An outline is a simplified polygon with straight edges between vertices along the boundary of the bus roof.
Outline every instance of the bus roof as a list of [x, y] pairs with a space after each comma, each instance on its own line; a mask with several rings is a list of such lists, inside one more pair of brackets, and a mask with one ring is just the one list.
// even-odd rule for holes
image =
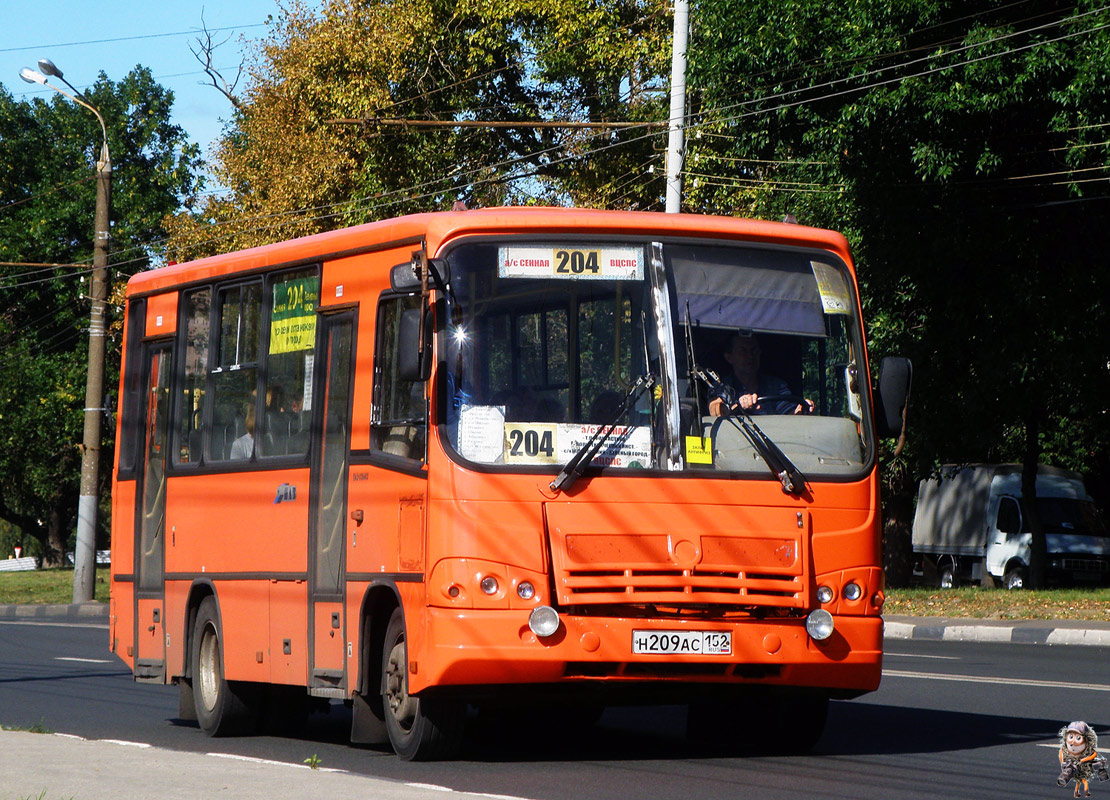
[[749, 240], [775, 244], [811, 246], [831, 251], [850, 264], [847, 241], [840, 233], [798, 225], [731, 217], [635, 211], [611, 211], [553, 207], [504, 207], [459, 211], [423, 213], [385, 220], [224, 254], [138, 273], [128, 283], [128, 295], [153, 293], [186, 282], [198, 281], [243, 271], [252, 271], [318, 261], [387, 247], [426, 242], [429, 252], [435, 255], [446, 241], [469, 235], [539, 232], [550, 234], [587, 231], [610, 235], [620, 233], [642, 236], [653, 233], [665, 235], [698, 235], [714, 238]]

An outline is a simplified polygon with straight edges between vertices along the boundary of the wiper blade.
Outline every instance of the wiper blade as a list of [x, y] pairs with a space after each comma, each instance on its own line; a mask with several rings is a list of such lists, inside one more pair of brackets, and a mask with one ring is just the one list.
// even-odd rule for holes
[[705, 384], [713, 396], [720, 397], [723, 401], [723, 416], [745, 436], [781, 484], [784, 493], [794, 495], [799, 494], [804, 490], [806, 479], [785, 453], [758, 426], [747, 411], [740, 407], [738, 416], [732, 413], [737, 407], [730, 387], [724, 384], [712, 370], [694, 367], [691, 372]]
[[567, 463], [548, 487], [554, 492], [567, 491], [583, 473], [615, 430], [617, 421], [633, 406], [643, 392], [655, 385], [656, 379], [651, 373], [643, 374], [631, 385], [623, 401]]

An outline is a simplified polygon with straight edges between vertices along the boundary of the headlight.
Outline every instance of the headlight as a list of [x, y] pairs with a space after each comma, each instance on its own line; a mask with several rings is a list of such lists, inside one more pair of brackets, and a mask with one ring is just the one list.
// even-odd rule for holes
[[834, 593], [830, 586], [822, 585], [817, 588], [816, 596], [820, 604], [829, 604], [834, 598]]
[[827, 611], [823, 609], [819, 609], [810, 613], [806, 620], [806, 628], [809, 635], [816, 641], [822, 641], [830, 637], [834, 630], [834, 621], [832, 615]]
[[532, 599], [535, 595], [535, 589], [532, 583], [528, 581], [521, 581], [517, 587], [517, 593], [519, 598], [526, 601]]
[[492, 576], [486, 576], [481, 579], [479, 586], [480, 586], [481, 591], [488, 595], [493, 595], [498, 592], [499, 586], [497, 579]]
[[856, 601], [863, 595], [863, 591], [859, 584], [854, 582], [850, 582], [843, 587], [843, 595], [846, 600], [851, 601]]
[[551, 636], [558, 631], [560, 624], [558, 613], [554, 609], [549, 606], [540, 606], [532, 611], [529, 617], [529, 628], [537, 637], [544, 638]]

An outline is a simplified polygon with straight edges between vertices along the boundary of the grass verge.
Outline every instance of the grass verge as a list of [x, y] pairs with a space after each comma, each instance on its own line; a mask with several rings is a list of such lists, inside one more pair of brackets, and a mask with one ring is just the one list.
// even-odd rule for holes
[[[74, 573], [73, 568], [58, 568], [21, 572], [0, 572], [0, 605], [17, 604], [68, 604], [72, 602]], [[96, 579], [94, 587], [94, 599], [101, 602], [109, 602], [109, 568], [100, 566], [96, 571]]]
[[1110, 588], [1024, 590], [1012, 591], [974, 587], [963, 587], [955, 589], [944, 590], [933, 588], [887, 589], [883, 612], [887, 615], [938, 616], [1009, 620], [1066, 619], [1110, 621]]

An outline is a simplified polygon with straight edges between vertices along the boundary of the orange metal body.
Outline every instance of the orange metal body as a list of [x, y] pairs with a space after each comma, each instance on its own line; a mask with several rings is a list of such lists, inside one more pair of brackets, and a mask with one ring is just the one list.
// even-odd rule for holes
[[[878, 482], [874, 468], [859, 482], [816, 483], [812, 495], [786, 496], [774, 481], [726, 481], [660, 474], [593, 478], [571, 495], [552, 495], [549, 475], [477, 472], [449, 459], [435, 426], [429, 426], [426, 463], [418, 470], [403, 470], [357, 455], [370, 449], [370, 412], [378, 297], [389, 288], [389, 269], [424, 244], [430, 256], [461, 237], [517, 233], [575, 233], [687, 235], [821, 248], [852, 264], [843, 236], [798, 226], [693, 216], [540, 209], [495, 209], [416, 216], [387, 221], [142, 273], [129, 282], [128, 299], [147, 298], [146, 345], [184, 332], [176, 317], [182, 286], [299, 265], [320, 264], [320, 315], [340, 310], [355, 312], [349, 465], [347, 473], [342, 598], [310, 603], [310, 465], [167, 473], [164, 503], [164, 590], [136, 592], [136, 483], [115, 473], [113, 487], [111, 649], [134, 669], [142, 659], [164, 662], [144, 679], [171, 682], [187, 674], [191, 620], [199, 591], [216, 595], [222, 624], [224, 673], [228, 679], [310, 687], [313, 667], [339, 673], [337, 697], [358, 690], [370, 656], [366, 619], [371, 595], [383, 590], [403, 608], [408, 633], [410, 690], [474, 685], [670, 681], [823, 687], [849, 694], [876, 689], [881, 672], [882, 592]], [[573, 577], [576, 565], [590, 565], [596, 573], [618, 573], [626, 564], [684, 566], [757, 559], [789, 592], [763, 618], [667, 619], [562, 615], [564, 630], [542, 642], [528, 629], [528, 615], [538, 604], [566, 605], [584, 581], [617, 604], [632, 590], [623, 576]], [[732, 630], [733, 655], [715, 660], [701, 656], [629, 656], [632, 630]], [[865, 589], [859, 601], [837, 597], [825, 606], [836, 618], [836, 634], [820, 644], [807, 637], [803, 617], [775, 614], [818, 607], [813, 592], [821, 582], [839, 588], [852, 578]], [[678, 587], [688, 596], [720, 589], [660, 573], [646, 589], [663, 605]], [[475, 576], [491, 574], [499, 578], [500, 593], [490, 596], [476, 590]], [[522, 579], [543, 588], [526, 602], [513, 591]], [[742, 592], [766, 589], [757, 577], [723, 588]], [[297, 487], [296, 498], [275, 502], [282, 486]], [[714, 535], [721, 528], [751, 532], [731, 540]], [[139, 352], [136, 342], [124, 341], [124, 354]], [[434, 375], [428, 393], [435, 419]]]

